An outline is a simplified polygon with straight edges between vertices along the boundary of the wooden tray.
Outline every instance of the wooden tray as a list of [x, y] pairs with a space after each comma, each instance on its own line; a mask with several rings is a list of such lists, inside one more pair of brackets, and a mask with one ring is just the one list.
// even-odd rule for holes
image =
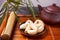
[[[34, 37], [29, 38], [21, 34], [19, 27], [19, 24], [17, 23], [15, 28], [12, 34], [11, 40], [60, 40], [60, 26], [56, 25], [58, 26], [50, 25], [52, 26], [49, 25], [44, 26], [46, 27], [46, 31], [43, 35], [38, 38], [39, 37], [33, 38]], [[22, 23], [23, 22], [25, 22], [29, 17], [31, 20], [35, 20], [30, 16], [27, 17], [19, 14], [20, 15], [18, 15]], [[37, 17], [38, 19], [38, 16]]]

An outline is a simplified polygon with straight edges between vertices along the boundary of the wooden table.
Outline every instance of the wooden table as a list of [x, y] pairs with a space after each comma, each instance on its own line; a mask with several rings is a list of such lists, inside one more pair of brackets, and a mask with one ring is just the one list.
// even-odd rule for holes
[[[43, 35], [38, 38], [37, 37], [35, 38], [31, 37], [33, 38], [29, 38], [21, 34], [21, 32], [20, 32], [18, 23], [17, 23], [12, 36], [11, 39], [14, 40], [60, 40], [60, 25], [45, 25], [46, 31]], [[27, 17], [20, 15], [18, 15], [21, 21], [23, 22], [27, 20], [27, 18]], [[28, 18], [31, 18], [33, 21], [33, 19], [30, 15]]]

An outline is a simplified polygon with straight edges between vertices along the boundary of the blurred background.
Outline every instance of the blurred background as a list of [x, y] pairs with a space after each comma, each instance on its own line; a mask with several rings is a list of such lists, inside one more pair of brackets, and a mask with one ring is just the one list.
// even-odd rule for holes
[[52, 5], [54, 3], [58, 6], [60, 7], [60, 0], [37, 0], [41, 3], [39, 3], [35, 0], [31, 0], [34, 5], [37, 6], [37, 4], [39, 4], [43, 7], [45, 7], [49, 5]]
[[[37, 0], [40, 2], [38, 2], [35, 0], [31, 0], [32, 4], [33, 2], [34, 7], [37, 7], [38, 5], [38, 4], [42, 6], [43, 7], [45, 7], [51, 5], [55, 3], [56, 5], [60, 7], [60, 0]], [[7, 0], [0, 0], [0, 19], [3, 15], [1, 14], [5, 11], [4, 10], [3, 6], [6, 1]], [[20, 10], [24, 13], [26, 13], [26, 11], [24, 10]], [[21, 1], [27, 2], [27, 0], [23, 0]], [[26, 7], [26, 6], [27, 5], [23, 6]], [[27, 13], [28, 13], [28, 12], [27, 11]]]

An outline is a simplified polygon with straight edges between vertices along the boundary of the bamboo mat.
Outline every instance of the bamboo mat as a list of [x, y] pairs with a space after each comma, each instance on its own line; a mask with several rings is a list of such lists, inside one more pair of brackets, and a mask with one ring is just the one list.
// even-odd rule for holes
[[[17, 23], [12, 36], [11, 39], [14, 40], [60, 40], [60, 26], [55, 26], [51, 25], [53, 26], [47, 25], [45, 25], [46, 32], [41, 36], [38, 38], [39, 37], [33, 38], [34, 37], [29, 38], [21, 34], [20, 30], [19, 29], [19, 24]], [[19, 16], [20, 20], [23, 22], [27, 20], [27, 16], [26, 18], [25, 16]], [[31, 18], [33, 21], [33, 18], [31, 17], [28, 17], [29, 18]]]

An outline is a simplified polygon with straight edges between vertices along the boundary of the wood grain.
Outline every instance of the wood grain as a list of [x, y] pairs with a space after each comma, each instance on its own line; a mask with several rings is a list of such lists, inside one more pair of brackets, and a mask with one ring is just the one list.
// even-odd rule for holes
[[[39, 37], [33, 38], [34, 37], [29, 38], [21, 34], [20, 30], [19, 29], [19, 24], [17, 23], [15, 28], [13, 32], [13, 34], [11, 38], [13, 40], [60, 40], [60, 24], [59, 26], [57, 25], [58, 26], [52, 25], [45, 25], [46, 29], [46, 31], [43, 35], [38, 38]], [[19, 16], [19, 17], [22, 23], [23, 22], [25, 22], [29, 17], [32, 21], [34, 19], [30, 16], [26, 17], [27, 16]]]

